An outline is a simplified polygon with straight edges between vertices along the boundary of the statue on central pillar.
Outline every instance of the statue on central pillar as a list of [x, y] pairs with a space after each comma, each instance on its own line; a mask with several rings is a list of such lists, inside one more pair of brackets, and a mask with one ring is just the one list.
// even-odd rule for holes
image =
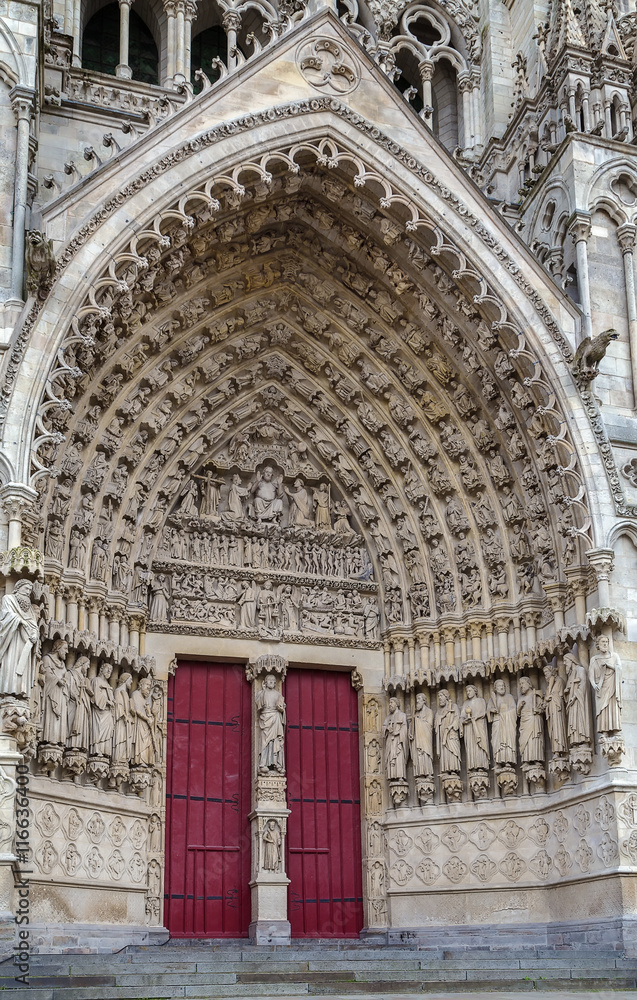
[[256, 703], [261, 739], [258, 768], [260, 774], [265, 775], [272, 771], [283, 774], [285, 769], [284, 756], [284, 730], [286, 719], [286, 709], [284, 700], [277, 688], [275, 674], [267, 674], [262, 683], [262, 689], [256, 693]]

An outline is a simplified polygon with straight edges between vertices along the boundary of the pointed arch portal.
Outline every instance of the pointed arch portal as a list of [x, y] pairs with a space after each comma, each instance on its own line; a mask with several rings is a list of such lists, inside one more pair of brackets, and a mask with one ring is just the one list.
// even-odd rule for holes
[[[407, 855], [415, 837], [397, 832], [396, 809], [468, 808], [475, 801], [554, 790], [589, 773], [593, 749], [590, 732], [577, 746], [551, 744], [514, 758], [456, 760], [449, 749], [415, 753], [415, 710], [435, 712], [438, 738], [470, 688], [483, 704], [493, 678], [525, 706], [529, 687], [541, 690], [541, 668], [586, 638], [587, 552], [593, 545], [604, 485], [592, 496], [586, 490], [598, 453], [582, 408], [573, 407], [570, 336], [576, 313], [417, 121], [389, 136], [335, 96], [308, 96], [241, 117], [207, 125], [205, 91], [151, 141], [130, 152], [129, 183], [119, 190], [112, 165], [77, 189], [66, 217], [77, 228], [58, 260], [54, 282], [33, 305], [15, 345], [2, 395], [5, 455], [37, 497], [37, 512], [23, 518], [25, 544], [44, 528], [44, 574], [50, 606], [46, 642], [64, 639], [96, 667], [107, 659], [117, 671], [166, 681], [173, 656], [213, 691], [222, 663], [246, 665], [253, 688], [250, 829], [252, 919], [272, 941], [286, 936], [286, 852], [314, 850], [292, 814], [303, 783], [286, 785], [279, 758], [259, 744], [262, 705], [273, 715], [303, 676], [331, 669], [334, 692], [347, 679], [348, 722], [289, 720], [317, 732], [335, 725], [360, 773], [360, 791], [340, 795], [341, 809], [361, 807], [363, 886], [346, 892], [369, 929], [408, 925], [401, 899], [416, 892], [423, 925], [439, 911], [433, 888], [441, 870], [432, 859], [414, 870]], [[146, 796], [161, 826], [166, 758], [124, 760], [40, 745], [47, 770], [75, 767], [76, 779]], [[162, 923], [157, 880], [146, 888], [148, 920]], [[480, 877], [455, 856], [450, 883]], [[304, 815], [319, 815], [323, 797], [317, 785]], [[376, 73], [350, 52], [353, 76]], [[170, 746], [187, 747], [169, 715]], [[361, 727], [360, 762], [349, 737]], [[163, 843], [155, 842], [157, 870], [163, 866]], [[49, 218], [60, 221], [61, 204], [52, 203]]]

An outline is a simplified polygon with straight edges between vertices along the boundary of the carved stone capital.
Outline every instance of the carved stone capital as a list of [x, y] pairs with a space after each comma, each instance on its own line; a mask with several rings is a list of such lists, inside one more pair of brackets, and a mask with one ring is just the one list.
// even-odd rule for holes
[[631, 223], [625, 223], [618, 227], [616, 231], [618, 241], [622, 254], [633, 253], [635, 247], [635, 243], [637, 239], [637, 227]]
[[568, 231], [572, 238], [574, 243], [583, 241], [587, 242], [591, 233], [591, 218], [590, 213], [579, 211], [575, 211], [571, 216], [567, 223]]
[[16, 85], [11, 90], [9, 94], [13, 110], [17, 120], [25, 120], [30, 123], [34, 110], [35, 91], [31, 88], [20, 85]]
[[425, 60], [420, 63], [418, 68], [422, 82], [427, 82], [432, 80], [434, 74], [435, 68], [434, 64], [432, 62]]
[[613, 549], [607, 548], [601, 548], [597, 549], [590, 549], [585, 553], [588, 558], [595, 571], [598, 582], [602, 580], [609, 581], [613, 566], [615, 554]]
[[235, 31], [239, 31], [242, 21], [241, 16], [237, 11], [229, 10], [222, 15], [222, 26], [226, 32], [233, 30]]

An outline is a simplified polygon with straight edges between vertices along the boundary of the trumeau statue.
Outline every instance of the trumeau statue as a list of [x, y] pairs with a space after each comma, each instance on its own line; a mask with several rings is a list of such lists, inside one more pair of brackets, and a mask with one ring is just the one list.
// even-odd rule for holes
[[262, 689], [256, 692], [255, 699], [261, 738], [258, 769], [260, 774], [267, 774], [271, 771], [283, 774], [285, 770], [284, 755], [284, 729], [286, 720], [285, 703], [282, 696], [277, 689], [276, 678], [274, 674], [267, 674], [262, 682]]
[[618, 654], [611, 650], [611, 639], [605, 635], [600, 635], [596, 641], [597, 654], [591, 657], [589, 668], [589, 677], [595, 696], [595, 712], [597, 733], [607, 735], [619, 732], [621, 728], [621, 709], [622, 705], [621, 676], [621, 662]]
[[406, 713], [401, 710], [395, 697], [389, 699], [389, 713], [383, 722], [383, 732], [385, 739], [385, 771], [388, 779], [405, 779], [407, 772], [407, 764], [409, 745]]
[[36, 679], [36, 658], [39, 642], [39, 632], [36, 618], [31, 602], [33, 583], [28, 580], [18, 580], [12, 593], [3, 596], [0, 611], [0, 694], [8, 694], [29, 697]]

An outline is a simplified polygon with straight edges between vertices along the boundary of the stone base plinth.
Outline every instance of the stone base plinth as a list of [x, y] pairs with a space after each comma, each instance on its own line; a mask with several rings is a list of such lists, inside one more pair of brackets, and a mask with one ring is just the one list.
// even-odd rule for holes
[[259, 877], [250, 883], [252, 921], [250, 925], [250, 938], [256, 943], [290, 943], [290, 925], [287, 919], [287, 899], [289, 879], [281, 873], [261, 872]]
[[250, 923], [249, 928], [249, 937], [252, 944], [259, 945], [290, 945], [291, 941], [291, 932], [290, 923], [286, 920], [257, 920]]

